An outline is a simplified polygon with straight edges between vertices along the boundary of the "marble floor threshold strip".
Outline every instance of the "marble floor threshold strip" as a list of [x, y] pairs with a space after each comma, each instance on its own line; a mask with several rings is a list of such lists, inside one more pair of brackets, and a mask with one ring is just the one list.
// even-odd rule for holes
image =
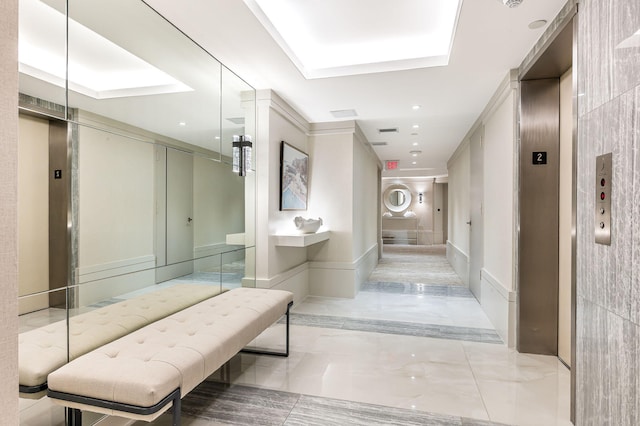
[[[495, 330], [491, 329], [464, 327], [406, 322], [381, 320], [363, 319], [322, 315], [290, 313], [290, 324], [294, 325], [348, 330], [389, 334], [457, 340], [485, 343], [503, 344], [502, 340]], [[280, 322], [285, 321], [281, 318]]]
[[442, 415], [412, 410], [321, 397], [311, 396], [239, 385], [230, 385], [207, 380], [182, 399], [182, 416], [209, 421], [215, 424], [238, 425], [310, 426], [345, 425], [402, 425], [481, 426], [500, 425], [492, 422], [447, 415]]
[[474, 297], [470, 290], [464, 286], [432, 284], [393, 282], [364, 282], [361, 287], [360, 291], [400, 294], [438, 296], [451, 297]]

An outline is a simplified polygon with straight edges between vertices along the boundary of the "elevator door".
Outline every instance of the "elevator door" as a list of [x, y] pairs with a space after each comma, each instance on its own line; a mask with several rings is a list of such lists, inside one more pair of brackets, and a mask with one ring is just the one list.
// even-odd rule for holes
[[192, 260], [194, 255], [193, 216], [193, 155], [173, 149], [167, 149], [167, 232], [166, 236], [167, 264], [172, 264]]
[[521, 117], [520, 178], [520, 251], [519, 255], [518, 352], [557, 355], [558, 341], [558, 251], [559, 147], [559, 79], [541, 79], [521, 81]]
[[20, 301], [19, 306], [20, 314], [53, 307], [66, 307], [66, 292], [50, 290], [64, 289], [68, 285], [69, 257], [68, 210], [69, 192], [67, 125], [62, 121], [21, 113], [19, 119], [18, 170], [18, 276]]
[[47, 292], [49, 288], [49, 184], [48, 180], [49, 158], [48, 150], [49, 124], [48, 120], [21, 114], [19, 118], [18, 175], [18, 266], [19, 296], [34, 295], [29, 297], [22, 297], [20, 305], [20, 314], [41, 310], [50, 307]]

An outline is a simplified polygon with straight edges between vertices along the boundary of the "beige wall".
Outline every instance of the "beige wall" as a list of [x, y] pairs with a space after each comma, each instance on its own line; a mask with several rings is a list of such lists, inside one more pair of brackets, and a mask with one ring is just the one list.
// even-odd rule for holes
[[17, 179], [18, 99], [17, 44], [18, 0], [3, 0], [0, 5], [0, 74], [2, 81], [0, 88], [0, 160], [0, 242], [0, 324], [0, 364], [2, 368], [2, 380], [0, 380], [0, 405], [2, 409], [2, 424], [15, 425], [19, 423], [18, 407], [17, 326], [18, 311], [17, 306], [18, 287], [17, 281]]
[[49, 297], [47, 293], [49, 287], [49, 121], [22, 114], [19, 118], [18, 175], [19, 186], [18, 203], [18, 257], [19, 296], [28, 296], [20, 299], [20, 314], [31, 312], [49, 307]]

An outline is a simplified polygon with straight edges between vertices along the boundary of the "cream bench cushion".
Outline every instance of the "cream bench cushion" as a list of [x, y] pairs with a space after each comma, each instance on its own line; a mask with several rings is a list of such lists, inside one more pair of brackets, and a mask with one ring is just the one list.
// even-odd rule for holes
[[180, 389], [180, 397], [184, 396], [223, 365], [267, 328], [285, 314], [293, 301], [293, 294], [287, 291], [246, 288], [237, 288], [190, 307], [103, 346], [65, 365], [49, 375], [49, 395], [56, 403], [72, 408], [148, 421], [155, 419], [172, 405], [168, 404], [154, 414], [138, 415], [128, 412], [60, 399], [54, 394], [61, 393], [137, 407], [151, 407], [158, 404], [176, 389]]
[[[153, 322], [220, 293], [221, 289], [217, 286], [190, 284], [179, 284], [174, 286], [151, 292], [120, 302], [74, 316], [69, 319], [69, 358], [73, 359], [103, 345]], [[47, 375], [67, 363], [67, 321], [60, 321], [19, 335], [19, 378], [20, 390], [23, 394], [37, 392], [46, 389]]]

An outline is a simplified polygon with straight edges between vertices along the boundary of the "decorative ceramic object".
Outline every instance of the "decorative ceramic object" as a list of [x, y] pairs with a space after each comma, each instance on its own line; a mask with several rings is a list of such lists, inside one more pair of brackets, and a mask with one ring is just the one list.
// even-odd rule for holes
[[319, 229], [323, 222], [321, 218], [315, 219], [306, 219], [300, 216], [294, 218], [294, 222], [298, 230], [302, 233], [315, 233]]

